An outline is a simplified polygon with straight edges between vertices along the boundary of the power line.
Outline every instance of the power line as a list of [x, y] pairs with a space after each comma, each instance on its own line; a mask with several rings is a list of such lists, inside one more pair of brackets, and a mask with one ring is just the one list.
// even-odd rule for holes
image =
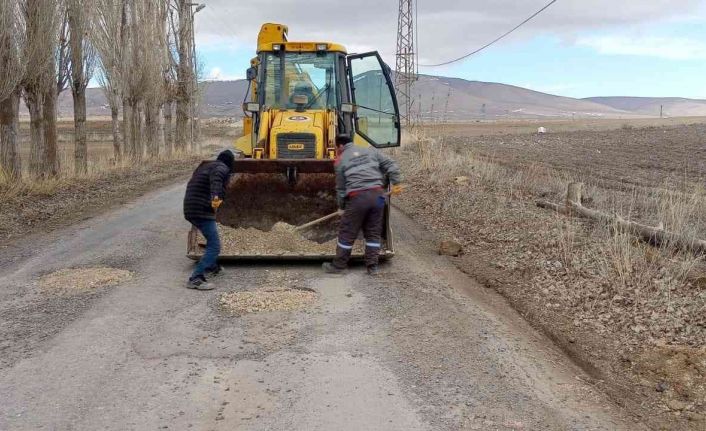
[[427, 65], [423, 64], [417, 65], [420, 67], [437, 67], [446, 65], [462, 60], [480, 52], [484, 50], [503, 39], [530, 21], [543, 12], [559, 0], [552, 0], [546, 5], [542, 8], [510, 30], [487, 44], [479, 48], [474, 51], [452, 60], [436, 64]]

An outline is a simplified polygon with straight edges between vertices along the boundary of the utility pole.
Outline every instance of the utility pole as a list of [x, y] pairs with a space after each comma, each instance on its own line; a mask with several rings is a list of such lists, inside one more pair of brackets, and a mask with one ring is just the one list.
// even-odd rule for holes
[[411, 121], [413, 100], [412, 95], [412, 85], [418, 79], [417, 60], [417, 54], [415, 51], [415, 27], [416, 4], [415, 0], [399, 0], [398, 24], [396, 54], [395, 81], [395, 86], [398, 100], [401, 110], [402, 121], [408, 127]]

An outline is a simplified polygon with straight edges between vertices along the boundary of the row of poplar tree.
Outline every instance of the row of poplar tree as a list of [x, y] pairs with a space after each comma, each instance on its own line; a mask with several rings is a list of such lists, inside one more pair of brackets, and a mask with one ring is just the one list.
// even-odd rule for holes
[[[114, 159], [118, 161], [126, 157], [136, 160], [158, 156], [161, 148], [167, 153], [186, 150], [194, 143], [189, 127], [193, 118], [197, 81], [194, 65], [193, 26], [193, 3], [185, 0], [0, 0], [0, 168], [6, 176], [20, 178], [24, 161], [31, 177], [57, 176], [60, 171], [58, 152], [57, 101], [60, 93], [70, 89], [73, 98], [74, 120], [74, 165], [77, 173], [87, 172], [86, 88], [95, 77], [103, 89], [111, 111]], [[19, 149], [20, 101], [25, 103], [30, 116], [30, 150], [28, 161], [21, 160]], [[160, 134], [160, 125], [164, 126], [164, 133]]]

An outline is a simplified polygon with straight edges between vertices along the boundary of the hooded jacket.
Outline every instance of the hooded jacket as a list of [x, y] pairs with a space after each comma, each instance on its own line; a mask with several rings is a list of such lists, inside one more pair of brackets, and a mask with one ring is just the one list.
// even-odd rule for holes
[[219, 154], [217, 161], [204, 161], [197, 167], [187, 185], [183, 206], [184, 216], [186, 220], [215, 220], [215, 213], [211, 205], [212, 199], [217, 196], [224, 200], [226, 189], [231, 173], [234, 159], [232, 152], [227, 150]]

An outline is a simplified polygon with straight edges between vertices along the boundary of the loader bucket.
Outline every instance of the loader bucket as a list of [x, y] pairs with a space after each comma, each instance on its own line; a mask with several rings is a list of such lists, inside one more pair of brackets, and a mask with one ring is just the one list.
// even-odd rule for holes
[[[301, 225], [337, 211], [334, 168], [331, 160], [264, 160], [240, 159], [235, 162], [233, 175], [229, 184], [224, 202], [217, 212], [217, 221], [221, 226], [222, 260], [253, 259], [329, 259], [335, 256], [339, 219], [333, 219], [301, 233], [291, 232], [292, 227]], [[203, 254], [205, 241], [193, 227], [189, 235], [187, 256], [197, 260]], [[382, 257], [392, 257], [392, 240], [386, 210]], [[353, 257], [358, 259], [363, 257], [362, 239], [354, 251]], [[286, 175], [286, 171], [296, 167], [296, 181]]]

